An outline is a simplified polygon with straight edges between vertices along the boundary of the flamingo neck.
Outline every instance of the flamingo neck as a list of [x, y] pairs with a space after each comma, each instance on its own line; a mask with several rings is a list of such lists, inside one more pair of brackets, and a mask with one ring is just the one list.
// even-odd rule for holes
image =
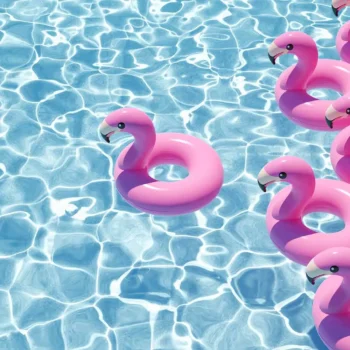
[[293, 90], [306, 89], [306, 85], [310, 77], [314, 71], [317, 65], [318, 59], [318, 53], [317, 48], [315, 43], [311, 44], [311, 42], [308, 46], [304, 46], [304, 48], [295, 54], [297, 55], [298, 61], [292, 71], [287, 78], [285, 84], [285, 90]]
[[345, 23], [341, 29], [341, 39], [345, 41], [350, 41], [350, 22], [346, 22], [348, 23]]
[[140, 170], [146, 168], [148, 164], [149, 158], [155, 144], [156, 140], [156, 134], [153, 125], [149, 125], [142, 128], [130, 131], [130, 132], [134, 137], [134, 141], [133, 143], [125, 155], [120, 166], [123, 170]]
[[331, 276], [321, 285], [322, 289], [320, 292], [322, 293], [322, 298], [320, 302], [320, 307], [323, 312], [327, 314], [333, 314], [345, 312], [348, 312], [349, 301], [350, 295], [349, 288], [350, 284], [350, 280], [349, 276], [345, 277], [337, 276]]
[[337, 136], [337, 152], [341, 154], [341, 155], [348, 156], [350, 155], [350, 139], [348, 133], [342, 133]]
[[276, 200], [272, 213], [273, 217], [278, 220], [291, 220], [300, 219], [303, 213], [305, 207], [312, 196], [314, 192], [315, 186], [315, 179], [313, 175], [305, 176], [301, 177], [292, 183], [286, 191]]

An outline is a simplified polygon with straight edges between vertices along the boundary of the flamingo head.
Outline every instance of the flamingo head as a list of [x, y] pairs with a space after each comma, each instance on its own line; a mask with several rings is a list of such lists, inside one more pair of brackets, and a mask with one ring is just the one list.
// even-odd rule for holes
[[326, 111], [325, 116], [326, 121], [329, 127], [333, 129], [333, 124], [336, 119], [344, 117], [349, 117], [350, 115], [350, 96], [342, 96], [331, 104]]
[[315, 44], [312, 38], [306, 34], [301, 32], [286, 32], [275, 39], [270, 45], [268, 49], [268, 54], [270, 61], [274, 64], [276, 63], [276, 59], [281, 56], [289, 53], [298, 55], [305, 51], [305, 50], [311, 46], [314, 48]]
[[350, 248], [342, 247], [336, 247], [327, 249], [316, 255], [309, 263], [306, 268], [306, 277], [310, 283], [315, 284], [315, 280], [323, 276], [332, 275], [339, 275], [345, 277], [350, 276]]
[[339, 15], [339, 11], [347, 6], [350, 6], [350, 0], [332, 0], [332, 7], [333, 13], [337, 16]]
[[109, 143], [112, 135], [117, 132], [127, 132], [135, 136], [135, 135], [150, 128], [154, 128], [151, 119], [143, 112], [137, 109], [133, 108], [123, 108], [113, 112], [109, 114], [99, 126], [99, 130], [100, 134], [105, 141]]
[[268, 185], [273, 183], [282, 181], [287, 182], [293, 185], [294, 184], [300, 183], [300, 181], [304, 181], [308, 182], [311, 175], [314, 179], [314, 174], [310, 166], [303, 160], [297, 157], [291, 156], [284, 156], [271, 161], [267, 164], [260, 172], [257, 179], [259, 187], [265, 192]]

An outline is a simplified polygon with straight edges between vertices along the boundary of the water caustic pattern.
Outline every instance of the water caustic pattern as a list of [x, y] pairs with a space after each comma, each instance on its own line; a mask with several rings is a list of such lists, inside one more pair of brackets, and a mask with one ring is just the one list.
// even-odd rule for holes
[[[40, 349], [122, 350], [277, 349], [325, 349], [314, 327], [311, 310], [314, 289], [306, 283], [303, 267], [293, 263], [279, 253], [269, 238], [265, 225], [266, 207], [280, 186], [268, 194], [262, 194], [256, 183], [257, 172], [269, 161], [285, 154], [300, 156], [310, 164], [318, 177], [335, 178], [328, 156], [334, 133], [307, 130], [294, 124], [282, 115], [275, 101], [274, 88], [278, 76], [295, 60], [291, 56], [282, 58], [279, 65], [272, 66], [267, 55], [267, 46], [279, 35], [289, 30], [301, 30], [315, 38], [321, 57], [339, 59], [334, 45], [337, 31], [347, 19], [349, 11], [334, 19], [328, 0], [278, 1], [199, 0], [195, 1], [103, 0], [56, 1], [42, 0], [1, 0], [0, 5], [0, 280], [0, 348], [13, 350]], [[181, 132], [200, 138], [211, 145], [221, 156], [225, 172], [225, 182], [217, 198], [202, 210], [184, 216], [166, 217], [143, 214], [129, 205], [118, 195], [113, 182], [114, 161], [132, 139], [127, 135], [114, 136], [110, 145], [98, 137], [98, 125], [111, 111], [126, 106], [141, 109], [153, 119], [157, 132]], [[332, 216], [316, 214], [305, 219], [310, 228], [333, 232], [344, 225]], [[185, 177], [187, 172], [180, 167], [164, 166], [152, 171], [157, 179], [173, 181]], [[333, 99], [336, 93], [319, 90], [312, 93], [315, 97]]]

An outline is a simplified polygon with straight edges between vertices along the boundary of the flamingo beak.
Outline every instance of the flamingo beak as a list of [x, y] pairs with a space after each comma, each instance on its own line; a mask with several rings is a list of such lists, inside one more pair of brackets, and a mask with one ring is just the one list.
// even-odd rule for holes
[[108, 143], [110, 143], [110, 139], [108, 135], [103, 135], [105, 134], [100, 133], [101, 137]]
[[100, 124], [99, 128], [99, 132], [102, 138], [108, 143], [110, 143], [110, 137], [116, 132], [120, 130], [117, 128], [112, 127], [104, 121]]
[[266, 190], [266, 185], [261, 184], [258, 180], [258, 184], [260, 188], [263, 192], [266, 192], [267, 188]]
[[339, 11], [338, 9], [333, 6], [332, 5], [332, 10], [335, 16], [338, 17]]
[[332, 130], [333, 126], [333, 121], [328, 119], [327, 116], [325, 118], [326, 122], [330, 129], [331, 128]]
[[282, 49], [277, 46], [274, 42], [272, 42], [268, 49], [268, 55], [269, 59], [274, 66], [277, 58], [285, 53], [289, 52], [287, 51], [289, 50]]
[[257, 178], [257, 181], [260, 188], [263, 192], [266, 192], [267, 186], [272, 183], [281, 180], [277, 177], [274, 177], [269, 175], [264, 168], [260, 171], [260, 172]]
[[269, 54], [268, 55], [269, 59], [274, 66], [276, 64], [276, 60], [275, 57], [274, 57]]
[[336, 119], [343, 117], [343, 114], [339, 112], [331, 105], [330, 105], [326, 111], [326, 114], [325, 119], [327, 124], [331, 129], [333, 128], [333, 124]]
[[310, 277], [307, 273], [306, 276], [309, 282], [313, 285], [315, 284], [315, 278]]
[[313, 285], [315, 284], [316, 279], [317, 279], [328, 274], [326, 271], [322, 270], [315, 264], [314, 259], [312, 259], [306, 268], [306, 276], [308, 281]]
[[344, 8], [349, 5], [349, 1], [347, 0], [333, 0], [332, 3], [332, 10], [335, 16], [338, 17], [339, 13], [342, 8]]

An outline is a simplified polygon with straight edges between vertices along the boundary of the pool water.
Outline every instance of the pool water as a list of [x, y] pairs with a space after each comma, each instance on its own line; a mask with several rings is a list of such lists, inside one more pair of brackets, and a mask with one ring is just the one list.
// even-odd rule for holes
[[[329, 0], [192, 0], [184, 1], [136, 0], [0, 0], [0, 349], [159, 350], [200, 350], [325, 349], [314, 327], [311, 311], [313, 297], [317, 287], [308, 284], [302, 267], [287, 260], [270, 241], [265, 224], [265, 211], [272, 197], [283, 185], [275, 185], [264, 195], [256, 183], [257, 174], [268, 161], [286, 154], [299, 156], [311, 164], [317, 177], [336, 178], [329, 160], [330, 145], [336, 134], [307, 130], [294, 124], [281, 114], [274, 97], [276, 78], [296, 60], [290, 56], [280, 58], [274, 67], [267, 57], [267, 48], [274, 38], [289, 30], [301, 30], [316, 39], [321, 58], [339, 58], [335, 48], [335, 35], [350, 13], [346, 9], [339, 19], [334, 17]], [[170, 217], [143, 214], [126, 203], [117, 193], [112, 178], [114, 163], [121, 151], [133, 139], [126, 134], [113, 137], [109, 145], [98, 137], [97, 127], [109, 112], [125, 106], [140, 108], [153, 119], [157, 132], [178, 132], [196, 136], [211, 144], [221, 157], [225, 171], [225, 183], [218, 197], [202, 210], [189, 215]], [[314, 214], [305, 219], [309, 227], [331, 233], [344, 226], [340, 220], [328, 215]], [[188, 175], [182, 167], [164, 166], [153, 170], [157, 179], [174, 181]], [[321, 90], [312, 92], [323, 99], [335, 93]]]

